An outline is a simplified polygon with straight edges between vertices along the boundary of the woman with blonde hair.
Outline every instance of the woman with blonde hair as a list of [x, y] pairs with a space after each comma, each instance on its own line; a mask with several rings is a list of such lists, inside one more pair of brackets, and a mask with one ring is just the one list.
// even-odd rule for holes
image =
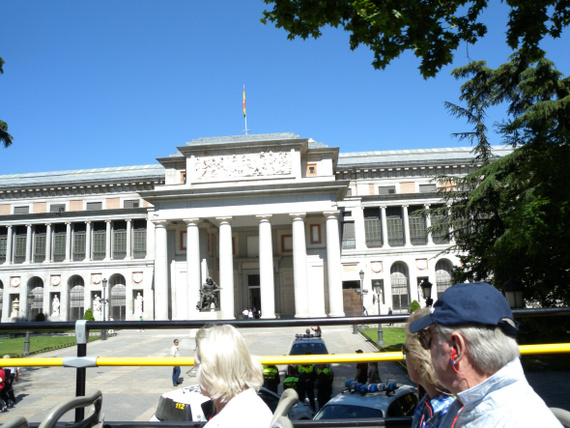
[[424, 349], [421, 344], [417, 333], [410, 333], [409, 328], [409, 324], [414, 320], [429, 314], [430, 312], [429, 308], [424, 308], [416, 311], [411, 314], [405, 327], [406, 333], [406, 341], [402, 348], [409, 376], [415, 383], [422, 387], [426, 392], [414, 412], [412, 424], [412, 428], [437, 427], [449, 408], [455, 397], [448, 393], [436, 378], [434, 369], [432, 363], [430, 352]]
[[263, 367], [258, 361], [251, 357], [244, 340], [240, 333], [232, 325], [204, 326], [196, 333], [196, 341], [195, 364], [197, 368], [197, 378], [204, 395], [208, 396], [215, 403], [216, 415], [204, 426], [208, 428], [227, 427], [267, 428], [270, 424], [273, 414], [257, 393], [263, 382]]

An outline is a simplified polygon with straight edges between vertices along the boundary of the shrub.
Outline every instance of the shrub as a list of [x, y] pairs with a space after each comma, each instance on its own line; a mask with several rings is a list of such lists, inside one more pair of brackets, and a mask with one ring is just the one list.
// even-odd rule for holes
[[43, 313], [38, 313], [35, 317], [34, 321], [39, 322], [45, 322], [46, 320], [46, 315]]
[[83, 319], [90, 321], [95, 321], [95, 319], [93, 315], [92, 309], [90, 308], [88, 308], [85, 312]]
[[415, 299], [411, 304], [409, 309], [410, 313], [412, 313], [417, 310], [420, 309], [420, 305]]

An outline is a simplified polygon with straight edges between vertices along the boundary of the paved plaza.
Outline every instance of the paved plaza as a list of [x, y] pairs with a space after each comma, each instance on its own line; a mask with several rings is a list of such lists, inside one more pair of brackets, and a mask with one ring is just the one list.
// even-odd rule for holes
[[[153, 414], [160, 395], [172, 389], [171, 367], [95, 367], [87, 369], [86, 393], [101, 390], [103, 394], [103, 412], [107, 421], [147, 421]], [[75, 397], [76, 369], [56, 367], [21, 367], [20, 382], [15, 384], [15, 392], [18, 399], [17, 405], [5, 413], [0, 413], [0, 424], [16, 416], [24, 416], [31, 422], [40, 422], [53, 407], [64, 400]], [[174, 330], [147, 330], [143, 332], [135, 330], [124, 330], [105, 341], [96, 341], [88, 344], [86, 355], [104, 357], [167, 357], [174, 338], [180, 338], [181, 357], [194, 357], [195, 342], [194, 338], [195, 330], [184, 329]], [[240, 329], [253, 355], [286, 355], [295, 333], [303, 333], [298, 327], [281, 327], [277, 328], [250, 328]], [[529, 375], [530, 381], [550, 405], [570, 409], [570, 372], [549, 374]], [[369, 353], [377, 350], [359, 334], [352, 334], [352, 326], [332, 326], [323, 328], [323, 337], [331, 353], [353, 353], [357, 348]], [[333, 395], [343, 390], [345, 380], [354, 378], [355, 364], [333, 364], [335, 375]], [[379, 363], [381, 380], [412, 384], [407, 376], [394, 363]], [[41, 357], [61, 357], [77, 355], [75, 346], [38, 355]], [[197, 379], [188, 375], [189, 367], [182, 366], [184, 385], [195, 384]], [[71, 411], [64, 420], [72, 421], [75, 413]], [[286, 366], [279, 366], [282, 382]]]

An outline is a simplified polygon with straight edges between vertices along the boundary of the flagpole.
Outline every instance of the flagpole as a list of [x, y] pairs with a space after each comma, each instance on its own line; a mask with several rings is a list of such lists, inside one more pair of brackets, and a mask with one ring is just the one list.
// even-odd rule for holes
[[250, 131], [247, 126], [247, 125], [246, 103], [245, 86], [246, 85], [243, 85], [242, 100], [242, 107], [244, 118], [245, 127], [243, 133], [244, 131], [245, 135], [248, 135], [248, 131]]

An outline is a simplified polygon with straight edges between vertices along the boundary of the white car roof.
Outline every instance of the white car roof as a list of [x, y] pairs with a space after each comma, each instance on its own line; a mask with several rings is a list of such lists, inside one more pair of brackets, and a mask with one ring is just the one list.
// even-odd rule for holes
[[326, 406], [333, 405], [342, 405], [366, 407], [370, 408], [379, 409], [385, 412], [393, 401], [397, 398], [403, 395], [416, 392], [416, 388], [409, 385], [400, 385], [398, 389], [394, 391], [394, 393], [389, 396], [384, 392], [367, 393], [363, 395], [358, 392], [343, 392], [336, 395], [327, 402]]

